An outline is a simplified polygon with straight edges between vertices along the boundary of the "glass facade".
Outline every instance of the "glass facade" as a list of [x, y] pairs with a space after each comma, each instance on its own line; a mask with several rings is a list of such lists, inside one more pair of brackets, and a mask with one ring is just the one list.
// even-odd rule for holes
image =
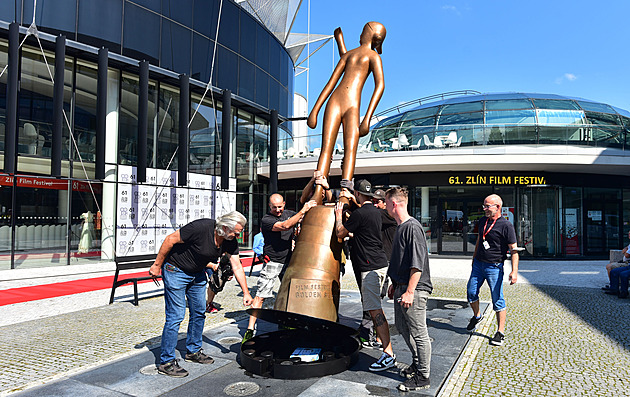
[[[462, 187], [414, 185], [414, 180], [407, 179], [410, 190], [410, 213], [423, 224], [431, 254], [473, 255], [478, 233], [478, 221], [484, 215], [481, 205], [485, 196], [495, 193], [501, 196], [503, 201], [503, 215], [515, 225], [518, 245], [526, 249], [521, 255], [526, 258], [576, 257], [608, 257], [609, 250], [622, 248], [625, 243], [624, 237], [630, 228], [628, 222], [630, 202], [628, 189], [566, 187], [500, 187], [496, 186]], [[417, 182], [426, 180], [427, 175], [423, 175]]]
[[619, 176], [534, 172], [472, 172], [442, 172], [411, 174], [390, 174], [384, 184], [409, 186], [410, 192], [410, 213], [422, 223], [429, 239], [431, 253], [472, 255], [477, 237], [477, 222], [484, 215], [480, 205], [488, 194], [498, 194], [503, 200], [502, 216], [512, 222], [516, 230], [518, 245], [525, 248], [522, 256], [532, 258], [579, 257], [608, 258], [609, 250], [622, 248], [625, 243], [625, 236], [630, 228], [628, 221], [630, 203], [629, 190], [617, 185]]
[[[269, 111], [276, 108], [281, 117], [292, 115], [292, 60], [275, 36], [234, 2], [225, 0], [217, 48], [217, 62], [212, 65], [219, 1], [116, 0], [104, 2], [91, 0], [38, 1], [35, 17], [44, 51], [29, 37], [20, 48], [17, 159], [16, 176], [0, 171], [0, 269], [89, 263], [129, 252], [130, 242], [135, 245], [135, 252], [154, 252], [167, 234], [199, 216], [216, 217], [229, 210], [238, 209], [248, 218], [248, 224], [239, 240], [243, 248], [249, 248], [254, 234], [258, 232], [260, 219], [267, 209], [268, 179], [260, 176], [261, 163], [269, 163]], [[54, 37], [46, 33], [67, 35], [65, 61], [62, 146], [62, 178], [51, 176], [51, 160], [53, 115]], [[95, 180], [96, 157], [98, 68], [96, 52], [103, 45], [110, 53], [107, 82], [106, 180]], [[138, 59], [151, 62], [147, 109], [147, 183], [137, 183], [139, 96]], [[188, 154], [179, 153], [181, 97], [177, 79], [173, 73], [191, 75]], [[19, 1], [0, 7], [0, 20], [22, 22], [21, 42], [32, 15], [32, 2]], [[229, 89], [232, 94], [232, 115], [230, 147], [221, 148], [222, 114], [221, 89]], [[4, 156], [7, 76], [6, 72], [0, 78], [0, 156]], [[230, 188], [220, 191], [221, 150], [229, 150]], [[185, 186], [176, 187], [178, 159], [181, 155], [188, 156], [188, 179]], [[7, 31], [0, 29], [0, 70], [8, 63]], [[291, 131], [281, 128], [283, 136], [290, 139]], [[207, 84], [212, 73], [212, 91]], [[86, 50], [85, 44], [97, 47]]]
[[[209, 80], [219, 13], [219, 1], [213, 0], [107, 0], [39, 0], [35, 17], [35, 23], [41, 31], [55, 35], [64, 34], [68, 39], [78, 41], [98, 48], [107, 47], [109, 51], [140, 60], [148, 60], [151, 64], [205, 82]], [[281, 116], [291, 117], [293, 113], [291, 97], [293, 92], [292, 59], [277, 38], [235, 2], [227, 0], [223, 2], [218, 38], [213, 84], [271, 109], [276, 109]], [[27, 27], [32, 23], [33, 9], [33, 0], [18, 0], [0, 8], [0, 21], [16, 21]]]
[[391, 116], [375, 124], [369, 136], [368, 151], [419, 150], [446, 147], [499, 145], [510, 144], [546, 144], [579, 145], [602, 147], [612, 147], [627, 150], [630, 137], [630, 113], [605, 104], [549, 95], [516, 93], [512, 94], [489, 94], [455, 98], [427, 104], [415, 109]]

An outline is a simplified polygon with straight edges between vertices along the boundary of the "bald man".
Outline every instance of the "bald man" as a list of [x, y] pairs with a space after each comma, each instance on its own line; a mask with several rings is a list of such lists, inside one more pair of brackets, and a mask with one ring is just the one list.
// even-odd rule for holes
[[[282, 271], [289, 263], [291, 258], [294, 227], [312, 207], [318, 204], [313, 200], [306, 202], [301, 210], [297, 213], [290, 210], [285, 210], [285, 202], [283, 197], [277, 193], [270, 196], [269, 203], [270, 211], [262, 218], [261, 227], [264, 241], [263, 256], [268, 259], [264, 265], [258, 279], [256, 296], [253, 300], [251, 308], [261, 308], [265, 298], [273, 297], [273, 288], [276, 277], [281, 277]], [[250, 316], [248, 327], [243, 338], [243, 343], [250, 339], [254, 336], [254, 328], [256, 321], [256, 317]]]

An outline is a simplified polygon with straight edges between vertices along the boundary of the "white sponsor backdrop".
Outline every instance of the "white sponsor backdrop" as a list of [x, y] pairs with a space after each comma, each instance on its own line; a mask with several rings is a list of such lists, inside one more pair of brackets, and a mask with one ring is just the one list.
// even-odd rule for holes
[[188, 173], [187, 187], [177, 187], [177, 172], [147, 168], [147, 183], [137, 184], [136, 166], [118, 166], [118, 177], [116, 239], [116, 256], [144, 255], [157, 253], [162, 243], [167, 236], [193, 220], [205, 218], [215, 218], [236, 209], [236, 179], [230, 179], [230, 192], [217, 191], [212, 188], [220, 189], [220, 177]]

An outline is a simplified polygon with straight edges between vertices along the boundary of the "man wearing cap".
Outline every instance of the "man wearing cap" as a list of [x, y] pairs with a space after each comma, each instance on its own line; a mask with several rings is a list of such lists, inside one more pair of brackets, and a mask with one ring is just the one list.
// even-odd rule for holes
[[381, 371], [396, 366], [396, 361], [390, 340], [389, 327], [381, 306], [381, 291], [387, 272], [388, 261], [383, 248], [381, 233], [382, 220], [380, 210], [374, 206], [371, 200], [373, 196], [371, 183], [363, 179], [356, 182], [354, 186], [356, 200], [360, 207], [354, 210], [346, 222], [342, 221], [344, 203], [337, 203], [335, 210], [337, 236], [342, 239], [350, 233], [354, 236], [353, 248], [351, 254], [352, 265], [361, 272], [361, 291], [363, 310], [370, 313], [378, 336], [381, 340], [383, 345], [383, 352], [380, 358], [370, 366], [370, 371]]

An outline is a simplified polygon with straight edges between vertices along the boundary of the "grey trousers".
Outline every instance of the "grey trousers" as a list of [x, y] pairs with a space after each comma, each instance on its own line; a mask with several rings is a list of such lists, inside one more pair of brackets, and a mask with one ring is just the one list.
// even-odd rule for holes
[[398, 300], [406, 290], [407, 285], [399, 285], [395, 288], [394, 297], [395, 319], [396, 328], [407, 344], [412, 354], [413, 362], [424, 377], [428, 378], [430, 373], [431, 352], [432, 350], [431, 344], [426, 323], [426, 309], [429, 293], [424, 291], [415, 290], [413, 304], [408, 308], [403, 308]]

